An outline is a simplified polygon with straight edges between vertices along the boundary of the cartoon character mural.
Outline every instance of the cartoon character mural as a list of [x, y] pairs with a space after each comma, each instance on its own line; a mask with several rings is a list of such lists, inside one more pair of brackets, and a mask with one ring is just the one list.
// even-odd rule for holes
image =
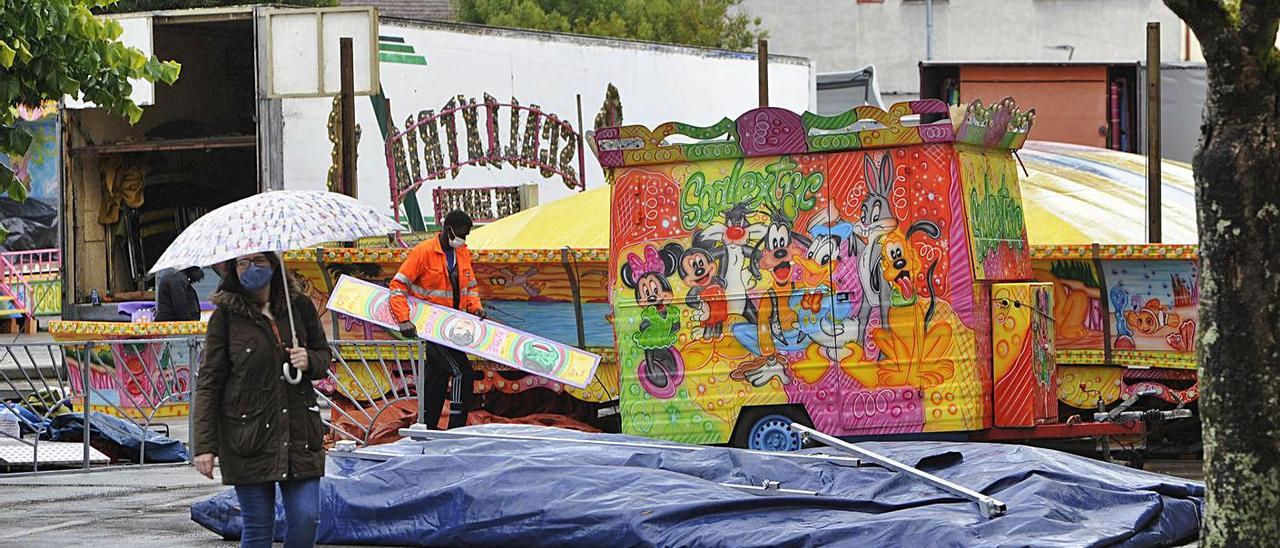
[[724, 279], [720, 276], [718, 262], [710, 250], [697, 247], [691, 247], [680, 255], [679, 270], [681, 278], [690, 289], [685, 302], [693, 312], [693, 320], [700, 322], [695, 329], [695, 337], [705, 340], [712, 340], [722, 335], [723, 325], [728, 318], [729, 304], [726, 298]]
[[755, 310], [747, 298], [747, 293], [761, 277], [756, 261], [754, 245], [765, 237], [768, 229], [766, 224], [747, 220], [753, 213], [750, 201], [733, 205], [722, 213], [725, 222], [712, 224], [693, 234], [694, 243], [711, 242], [718, 244], [718, 252], [723, 258], [720, 264], [720, 276], [725, 282], [725, 292], [728, 300], [727, 313], [745, 316], [751, 322], [755, 322]]
[[[854, 307], [850, 300], [840, 298], [832, 288], [856, 286], [856, 258], [853, 254], [853, 223], [841, 220], [832, 220], [833, 210], [828, 206], [809, 221], [808, 230], [811, 241], [804, 257], [795, 259], [801, 269], [801, 280], [805, 289], [792, 294], [791, 303], [800, 320], [800, 327], [818, 349], [825, 359], [836, 363], [853, 356], [852, 343], [858, 342], [861, 331], [857, 318], [853, 316]], [[838, 278], [845, 275], [844, 286]]]
[[1104, 288], [1095, 264], [1091, 261], [1072, 259], [1056, 259], [1058, 260], [1033, 261], [1033, 278], [1037, 281], [1053, 283], [1052, 311], [1056, 347], [1060, 349], [1073, 349], [1101, 347], [1104, 323], [1102, 301]]
[[1114, 347], [1121, 350], [1162, 351], [1188, 353], [1193, 351], [1198, 314], [1196, 306], [1199, 294], [1198, 275], [1195, 264], [1190, 261], [1126, 261], [1117, 260], [1101, 262], [1111, 289], [1111, 304], [1113, 311], [1112, 330], [1115, 334]]
[[633, 290], [635, 303], [643, 308], [638, 328], [630, 337], [631, 343], [644, 351], [644, 360], [638, 365], [639, 377], [646, 391], [658, 398], [670, 398], [683, 379], [683, 364], [679, 354], [674, 348], [681, 325], [681, 312], [672, 305], [675, 296], [669, 278], [676, 273], [679, 259], [684, 250], [677, 244], [669, 244], [660, 251], [651, 245], [644, 248], [643, 257], [631, 253], [621, 270], [621, 282]]
[[[692, 162], [618, 170], [614, 183], [614, 202], [637, 195], [641, 185], [678, 189], [679, 200], [656, 206], [645, 219], [668, 230], [661, 235], [615, 224], [612, 248], [616, 261], [614, 296], [622, 379], [624, 432], [698, 443], [727, 442], [740, 409], [745, 406], [791, 404], [803, 407], [818, 429], [842, 435], [943, 431], [982, 427], [989, 420], [977, 358], [972, 307], [961, 313], [951, 303], [973, 301], [974, 282], [968, 267], [966, 225], [954, 150], [937, 144], [878, 150]], [[713, 306], [718, 290], [724, 293], [723, 313]], [[677, 324], [684, 307], [691, 321]], [[683, 365], [681, 377], [668, 364]]]
[[859, 209], [859, 221], [853, 226], [857, 237], [853, 252], [858, 258], [858, 268], [862, 299], [858, 314], [859, 338], [865, 345], [867, 332], [873, 315], [878, 319], [879, 325], [885, 325], [888, 313], [883, 287], [884, 280], [881, 271], [881, 239], [897, 228], [898, 222], [892, 211], [891, 202], [896, 176], [890, 154], [884, 153], [877, 168], [869, 155], [864, 156], [867, 195]]
[[785, 385], [791, 381], [784, 368], [785, 358], [781, 353], [798, 351], [807, 347], [808, 343], [800, 327], [800, 320], [790, 298], [797, 291], [796, 277], [799, 273], [795, 259], [804, 254], [809, 241], [807, 237], [793, 233], [790, 219], [780, 211], [769, 210], [770, 223], [763, 238], [758, 242], [753, 254], [754, 270], [769, 273], [763, 289], [756, 300], [757, 320], [755, 324], [743, 323], [734, 326], [733, 333], [740, 343], [758, 358], [742, 363], [731, 377], [738, 380], [746, 380], [756, 387], [763, 386], [775, 378]]

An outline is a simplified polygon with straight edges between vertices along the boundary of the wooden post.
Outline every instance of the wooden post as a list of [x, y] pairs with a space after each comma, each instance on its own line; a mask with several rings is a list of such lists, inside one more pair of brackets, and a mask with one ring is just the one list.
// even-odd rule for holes
[[341, 167], [339, 188], [340, 192], [352, 197], [358, 197], [356, 178], [356, 149], [353, 51], [353, 40], [348, 37], [340, 38], [341, 102], [341, 125], [340, 129], [341, 141]]
[[758, 60], [759, 107], [765, 107], [769, 106], [768, 61], [768, 43], [767, 39], [759, 39], [757, 56]]
[[1161, 89], [1160, 22], [1147, 22], [1147, 65], [1146, 69], [1147, 93], [1147, 204], [1148, 243], [1158, 243], [1162, 242], [1162, 229], [1161, 206], [1162, 202], [1161, 161]]

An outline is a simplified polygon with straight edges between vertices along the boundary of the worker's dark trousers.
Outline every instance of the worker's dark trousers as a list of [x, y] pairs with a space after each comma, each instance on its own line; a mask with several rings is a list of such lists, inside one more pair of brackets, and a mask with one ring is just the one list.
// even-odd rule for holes
[[448, 424], [448, 428], [464, 427], [473, 397], [473, 385], [475, 376], [466, 354], [454, 349], [426, 341], [426, 381], [425, 394], [421, 395], [424, 401], [423, 422], [431, 429], [437, 429], [450, 378], [452, 378], [452, 388], [449, 397], [451, 403]]

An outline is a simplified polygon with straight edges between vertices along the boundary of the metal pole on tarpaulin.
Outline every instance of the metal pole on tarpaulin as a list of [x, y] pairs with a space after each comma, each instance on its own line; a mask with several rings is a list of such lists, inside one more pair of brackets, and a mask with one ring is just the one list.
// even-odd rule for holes
[[859, 458], [893, 471], [898, 472], [939, 489], [964, 498], [976, 503], [984, 516], [988, 518], [994, 518], [1007, 513], [1007, 505], [999, 500], [893, 459], [797, 423], [791, 423], [790, 429], [806, 437], [820, 441], [829, 446], [855, 455]]
[[[716, 447], [663, 442], [657, 439], [650, 443], [583, 438], [563, 438], [521, 434], [496, 434], [450, 430], [441, 431], [415, 425], [398, 430], [401, 436], [420, 441], [428, 441], [436, 439], [483, 439], [525, 441], [538, 441], [562, 444], [567, 443], [602, 446], [668, 450], [686, 452], [720, 449]], [[779, 452], [745, 449], [731, 449], [748, 454], [795, 460], [825, 462], [857, 467], [865, 464], [860, 458], [820, 453]]]
[[1161, 207], [1162, 203], [1161, 140], [1161, 91], [1160, 22], [1147, 22], [1147, 68], [1146, 72], [1147, 86], [1147, 233], [1148, 243], [1162, 243], [1162, 224]]

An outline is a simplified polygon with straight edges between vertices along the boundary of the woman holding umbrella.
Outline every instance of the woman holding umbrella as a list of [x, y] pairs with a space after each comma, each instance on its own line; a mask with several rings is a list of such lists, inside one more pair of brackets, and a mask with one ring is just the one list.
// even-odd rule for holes
[[[225, 264], [227, 274], [212, 299], [218, 307], [210, 320], [195, 398], [196, 468], [211, 479], [215, 455], [219, 459], [223, 483], [234, 486], [240, 502], [243, 521], [241, 547], [270, 546], [274, 535], [276, 486], [282, 492], [286, 521], [285, 547], [313, 546], [316, 538], [320, 479], [324, 474], [323, 426], [310, 381], [291, 385], [280, 365], [287, 362], [308, 381], [324, 378], [332, 356], [312, 301], [291, 288], [287, 293], [280, 260], [275, 253], [255, 253], [239, 257]], [[285, 333], [293, 333], [296, 343], [290, 347]]]
[[151, 271], [221, 264], [224, 279], [212, 299], [217, 308], [209, 322], [194, 400], [196, 470], [212, 479], [215, 457], [221, 461], [222, 482], [235, 486], [243, 517], [242, 546], [270, 546], [273, 536], [276, 487], [282, 492], [286, 516], [286, 547], [313, 546], [316, 537], [320, 477], [324, 475], [324, 427], [311, 382], [325, 377], [332, 357], [313, 303], [292, 287], [277, 252], [400, 232], [402, 226], [354, 198], [336, 193], [309, 191], [273, 191], [255, 195], [219, 208], [198, 219], [181, 233], [153, 266]]

